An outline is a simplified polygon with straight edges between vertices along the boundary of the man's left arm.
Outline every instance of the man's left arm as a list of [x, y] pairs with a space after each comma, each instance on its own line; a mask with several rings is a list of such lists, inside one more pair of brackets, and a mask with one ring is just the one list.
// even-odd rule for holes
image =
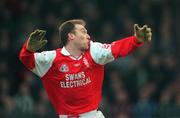
[[97, 64], [99, 64], [103, 65], [116, 59], [120, 57], [122, 57], [126, 56], [131, 53], [137, 48], [141, 46], [142, 46], [145, 41], [151, 41], [152, 33], [151, 34], [151, 29], [146, 26], [148, 25], [144, 25], [141, 29], [136, 23], [134, 26], [134, 36], [129, 37], [116, 41], [115, 41], [110, 44], [104, 44], [96, 42], [93, 42], [91, 43], [90, 52], [93, 59]]

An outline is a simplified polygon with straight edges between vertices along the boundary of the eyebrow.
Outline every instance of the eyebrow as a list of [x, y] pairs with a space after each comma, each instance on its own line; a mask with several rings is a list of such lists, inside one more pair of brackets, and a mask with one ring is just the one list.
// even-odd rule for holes
[[79, 29], [82, 31], [83, 30], [87, 32], [87, 29], [83, 28]]

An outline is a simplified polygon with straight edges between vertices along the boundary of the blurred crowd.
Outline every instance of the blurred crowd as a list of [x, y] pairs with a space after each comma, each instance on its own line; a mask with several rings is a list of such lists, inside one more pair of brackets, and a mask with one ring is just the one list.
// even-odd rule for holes
[[180, 118], [180, 57], [178, 44], [180, 44], [179, 23], [180, 18], [178, 15], [178, 0], [110, 0], [112, 1], [106, 0], [1, 0], [0, 5], [0, 62], [0, 118], [56, 118], [57, 115], [49, 102], [47, 95], [42, 86], [40, 79], [31, 72], [26, 69], [18, 59], [19, 52], [23, 44], [28, 37], [30, 32], [38, 28], [43, 29], [47, 31], [46, 39], [48, 40], [48, 45], [41, 50], [50, 50], [55, 49], [61, 46], [58, 33], [58, 27], [63, 21], [76, 18], [83, 18], [87, 23], [87, 28], [92, 40], [104, 43], [110, 43], [121, 38], [133, 35], [133, 24], [137, 23], [141, 26], [145, 24], [149, 25], [152, 28], [153, 36], [151, 43], [146, 43], [134, 53], [126, 57], [117, 60], [105, 66], [105, 79], [103, 87], [103, 97], [100, 108], [107, 118]]

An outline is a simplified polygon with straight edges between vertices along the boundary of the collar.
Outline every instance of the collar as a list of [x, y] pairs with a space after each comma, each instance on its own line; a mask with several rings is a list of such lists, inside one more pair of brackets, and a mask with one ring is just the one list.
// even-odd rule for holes
[[66, 49], [64, 46], [61, 51], [62, 54], [66, 56], [70, 56], [70, 54]]
[[68, 56], [74, 60], [80, 60], [82, 57], [82, 55], [81, 55], [78, 57], [71, 56], [71, 55], [65, 47], [64, 46], [61, 50], [61, 53], [66, 56]]

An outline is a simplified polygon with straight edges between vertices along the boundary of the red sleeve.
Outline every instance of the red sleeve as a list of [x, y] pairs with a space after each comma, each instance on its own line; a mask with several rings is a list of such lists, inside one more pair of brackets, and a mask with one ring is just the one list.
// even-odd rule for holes
[[134, 36], [130, 36], [132, 37], [129, 37], [113, 42], [111, 46], [112, 53], [114, 57], [115, 58], [122, 57], [127, 55], [132, 52], [137, 48], [143, 45], [143, 43], [139, 43], [137, 42], [137, 38]]
[[19, 57], [20, 61], [29, 69], [33, 69], [35, 66], [34, 53], [27, 50], [27, 42], [25, 42], [20, 52]]

